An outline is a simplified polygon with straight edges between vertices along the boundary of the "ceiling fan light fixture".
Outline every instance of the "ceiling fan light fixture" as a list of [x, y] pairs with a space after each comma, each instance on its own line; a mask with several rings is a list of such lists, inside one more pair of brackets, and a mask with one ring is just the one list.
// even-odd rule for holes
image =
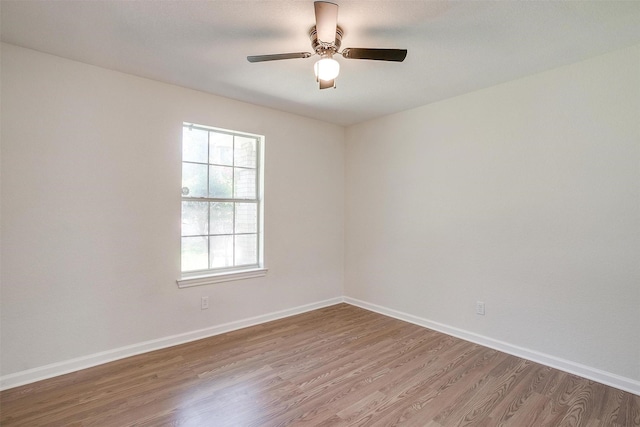
[[308, 58], [314, 55], [321, 57], [314, 65], [316, 80], [319, 84], [319, 89], [336, 88], [335, 82], [340, 70], [340, 64], [332, 57], [337, 54], [349, 60], [354, 59], [400, 62], [404, 61], [407, 54], [407, 49], [369, 48], [346, 48], [340, 51], [344, 30], [337, 25], [338, 5], [332, 1], [316, 0], [314, 4], [316, 23], [308, 32], [311, 43], [312, 52], [298, 52], [262, 55], [246, 56], [249, 62], [260, 62], [300, 58]]
[[317, 79], [325, 81], [329, 81], [334, 79], [338, 76], [339, 72], [340, 66], [339, 62], [329, 56], [322, 58], [315, 63], [314, 68], [315, 75]]

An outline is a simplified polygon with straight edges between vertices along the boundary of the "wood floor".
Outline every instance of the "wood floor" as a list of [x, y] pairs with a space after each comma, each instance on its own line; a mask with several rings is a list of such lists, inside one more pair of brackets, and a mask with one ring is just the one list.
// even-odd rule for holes
[[640, 397], [528, 361], [349, 305], [340, 304], [323, 309], [179, 346], [133, 357], [6, 391], [0, 393], [0, 425], [6, 426], [278, 426], [306, 424], [312, 426], [412, 426], [435, 427], [462, 426], [640, 426]]

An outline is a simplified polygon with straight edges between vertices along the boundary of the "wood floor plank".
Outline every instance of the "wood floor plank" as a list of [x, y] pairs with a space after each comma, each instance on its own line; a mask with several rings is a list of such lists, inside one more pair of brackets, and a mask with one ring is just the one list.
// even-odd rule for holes
[[[463, 341], [453, 340], [458, 345], [450, 347], [449, 351], [454, 351], [458, 354], [451, 353], [450, 357], [437, 357], [425, 366], [425, 370], [412, 381], [394, 381], [393, 387], [382, 389], [388, 394], [388, 398], [377, 408], [371, 413], [366, 415], [361, 421], [374, 420], [376, 425], [392, 425], [402, 423], [411, 423], [413, 418], [432, 419], [461, 396], [474, 394], [477, 384], [486, 377], [486, 372], [478, 367], [487, 364], [498, 353], [478, 346], [467, 346]], [[461, 346], [469, 347], [464, 351], [460, 351]], [[411, 404], [402, 404], [402, 402], [411, 402]]]
[[0, 426], [83, 426], [116, 427], [133, 426], [262, 427], [303, 425], [322, 426], [390, 426], [443, 427], [460, 426], [489, 427], [594, 426], [625, 427], [640, 426], [640, 397], [585, 379], [433, 331], [346, 304], [333, 306], [178, 346], [152, 352], [5, 391], [0, 393]]
[[504, 398], [490, 413], [489, 417], [494, 425], [508, 425], [513, 417], [525, 406], [529, 404], [530, 400], [535, 400], [540, 396], [535, 393], [536, 388], [544, 379], [549, 370], [537, 364], [533, 364], [531, 370], [522, 378], [509, 395]]

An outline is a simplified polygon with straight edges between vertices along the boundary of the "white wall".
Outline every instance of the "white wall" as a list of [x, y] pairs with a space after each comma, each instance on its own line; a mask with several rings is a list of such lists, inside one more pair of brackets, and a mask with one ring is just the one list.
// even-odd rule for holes
[[[347, 128], [346, 156], [346, 243], [345, 296], [499, 342], [563, 360], [595, 372], [600, 370], [629, 379], [632, 387], [640, 388], [640, 46]], [[476, 300], [486, 302], [486, 316], [474, 314]]]
[[[343, 295], [344, 193], [344, 129], [338, 126], [95, 67], [4, 44], [2, 48], [2, 203], [1, 374], [6, 375], [147, 341], [324, 301]], [[265, 204], [266, 259], [269, 270], [267, 277], [178, 290], [180, 238], [181, 125], [185, 121], [266, 135]], [[209, 295], [211, 309], [200, 311], [200, 296]]]

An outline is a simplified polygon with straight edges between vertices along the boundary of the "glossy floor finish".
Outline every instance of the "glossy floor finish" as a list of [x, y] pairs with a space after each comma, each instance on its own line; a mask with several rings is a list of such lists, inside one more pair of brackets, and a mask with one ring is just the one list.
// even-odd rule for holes
[[279, 426], [304, 424], [314, 426], [389, 426], [398, 425], [431, 427], [454, 426], [640, 426], [640, 397], [525, 360], [349, 305], [340, 304], [334, 306], [179, 346], [125, 359], [85, 370], [2, 392], [0, 422], [2, 426], [239, 426]]

